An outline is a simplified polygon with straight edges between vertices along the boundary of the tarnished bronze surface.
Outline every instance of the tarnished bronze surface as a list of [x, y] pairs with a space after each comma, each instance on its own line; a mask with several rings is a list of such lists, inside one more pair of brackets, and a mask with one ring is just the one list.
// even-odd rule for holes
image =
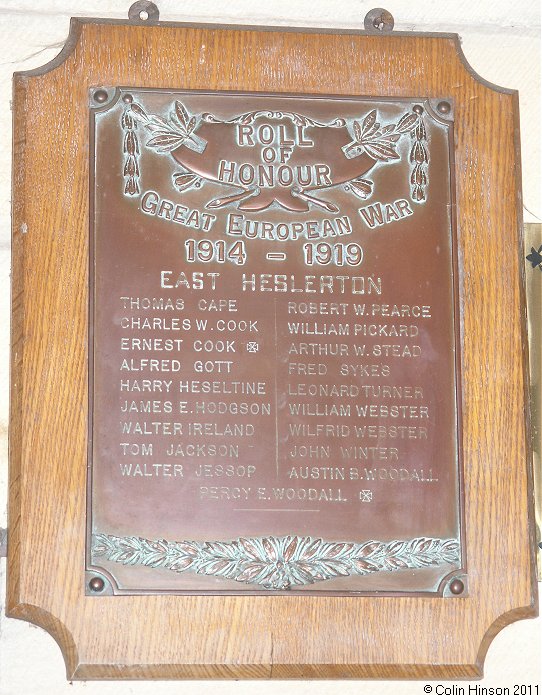
[[89, 455], [88, 576], [106, 579], [102, 590], [115, 593], [166, 592], [354, 592], [467, 594], [462, 558], [458, 415], [453, 182], [451, 155], [453, 104], [446, 96], [434, 101], [316, 98], [103, 88], [91, 94], [92, 248], [91, 438]]

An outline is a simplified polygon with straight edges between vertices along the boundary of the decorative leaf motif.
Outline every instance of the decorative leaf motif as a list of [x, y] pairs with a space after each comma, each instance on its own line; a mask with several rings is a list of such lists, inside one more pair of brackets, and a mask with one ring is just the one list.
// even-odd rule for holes
[[270, 590], [287, 590], [294, 586], [306, 585], [340, 576], [361, 575], [382, 571], [394, 571], [458, 563], [460, 556], [459, 542], [455, 539], [421, 538], [389, 541], [368, 541], [363, 543], [324, 541], [320, 538], [292, 536], [257, 538], [242, 538], [232, 541], [154, 541], [136, 537], [120, 537], [98, 534], [93, 537], [92, 553], [94, 558], [103, 557], [108, 560], [128, 565], [140, 564], [149, 567], [166, 569], [179, 573], [190, 571], [205, 575], [221, 577], [243, 583], [256, 584]]
[[430, 549], [433, 542], [432, 539], [419, 538], [414, 540], [409, 543], [409, 551], [422, 553]]
[[194, 559], [190, 557], [180, 557], [177, 559], [175, 559], [167, 563], [168, 564], [164, 563], [164, 567], [179, 573], [185, 571], [194, 563]]
[[297, 537], [293, 537], [289, 543], [288, 544], [284, 551], [284, 558], [287, 563], [291, 558], [292, 558], [297, 547], [298, 541]]
[[385, 559], [385, 563], [388, 568], [393, 570], [396, 569], [401, 569], [408, 568], [408, 564], [403, 560], [398, 557], [390, 557]]
[[[206, 146], [206, 142], [194, 132], [197, 126], [197, 120], [195, 116], [190, 116], [185, 106], [179, 101], [175, 101], [168, 119], [156, 114], [149, 115], [139, 104], [132, 103], [123, 116], [123, 125], [131, 120], [136, 125], [135, 121], [139, 122], [154, 136], [146, 143], [147, 147], [154, 149], [161, 154], [166, 154], [183, 145], [197, 152], [203, 152]], [[124, 147], [130, 147], [130, 143], [126, 142]]]
[[429, 154], [425, 144], [427, 140], [427, 132], [421, 115], [420, 114], [414, 127], [411, 131], [413, 142], [410, 152], [409, 157], [410, 162], [413, 166], [410, 178], [412, 200], [421, 204], [426, 198], [426, 188], [428, 184], [427, 166], [429, 161]]
[[360, 125], [358, 121], [354, 121], [353, 123], [353, 127], [355, 138], [358, 143], [361, 143], [362, 137], [362, 130]]
[[349, 182], [345, 188], [351, 191], [358, 197], [362, 199], [367, 199], [372, 193], [374, 185], [372, 181], [361, 178], [356, 179], [356, 180]]
[[188, 172], [182, 172], [184, 173], [173, 174], [173, 181], [175, 188], [179, 191], [186, 190], [196, 185], [201, 179], [197, 174]]
[[413, 199], [418, 202], [425, 200], [425, 194], [424, 189], [420, 186], [415, 186], [413, 190], [412, 195]]
[[149, 121], [149, 117], [142, 107], [136, 103], [132, 103], [128, 112], [132, 115], [142, 123], [146, 123]]
[[259, 574], [265, 569], [265, 565], [262, 563], [246, 563], [241, 573], [235, 577], [236, 581], [241, 582], [246, 582], [250, 583], [254, 581]]
[[327, 558], [334, 558], [339, 556], [352, 550], [353, 544], [349, 543], [333, 543], [335, 544], [330, 544], [325, 554]]
[[221, 574], [232, 565], [232, 561], [227, 559], [216, 559], [203, 563], [202, 568], [205, 574], [214, 575], [219, 575]]
[[167, 541], [161, 541], [166, 544], [165, 549], [168, 550], [173, 545], [173, 550], [189, 555], [194, 556], [194, 557], [198, 555], [199, 551], [197, 544], [193, 543], [185, 542], [167, 543]]
[[136, 158], [132, 156], [126, 158], [125, 167], [124, 165], [123, 174], [125, 176], [139, 176], [139, 168], [138, 163]]
[[410, 156], [410, 162], [415, 162], [419, 164], [426, 163], [428, 160], [427, 152], [425, 146], [420, 141], [416, 141], [411, 151]]
[[258, 559], [259, 555], [257, 547], [252, 541], [243, 538], [239, 538], [239, 542], [243, 547], [247, 554], [254, 559]]
[[121, 124], [123, 128], [129, 130], [137, 128], [137, 124], [134, 120], [129, 110], [128, 109], [123, 112], [121, 119]]
[[376, 122], [376, 110], [373, 110], [367, 115], [363, 121], [363, 125], [362, 132], [363, 135], [367, 135], [368, 133], [374, 127], [375, 123], [378, 129], [378, 125]]
[[175, 101], [175, 112], [178, 118], [183, 124], [187, 128], [190, 118], [188, 112], [183, 104], [179, 101]]
[[392, 144], [387, 144], [382, 141], [380, 142], [366, 143], [364, 146], [367, 153], [375, 159], [382, 161], [387, 161], [391, 159], [400, 159], [400, 155], [396, 151]]
[[405, 547], [405, 543], [401, 541], [394, 541], [386, 546], [386, 554], [390, 554], [391, 555], [399, 553], [403, 551]]
[[184, 141], [185, 137], [179, 134], [162, 133], [149, 140], [146, 144], [147, 147], [156, 148], [160, 152], [168, 152], [173, 150], [180, 146]]
[[396, 128], [397, 132], [404, 133], [410, 131], [417, 122], [419, 121], [417, 113], [408, 113], [404, 114], [397, 124]]
[[130, 155], [134, 155], [139, 153], [138, 141], [137, 138], [132, 130], [127, 130], [124, 140], [124, 153], [128, 153]]
[[[419, 122], [418, 114], [407, 112], [400, 119], [397, 124], [391, 123], [382, 127], [377, 119], [377, 112], [374, 108], [364, 118], [361, 127], [359, 121], [353, 120], [354, 141], [343, 148], [347, 157], [355, 157], [365, 152], [375, 160], [383, 162], [400, 159], [400, 155], [396, 152], [396, 146], [402, 135], [408, 132], [412, 132]], [[361, 197], [368, 197], [363, 190], [355, 186], [346, 189]]]
[[265, 550], [265, 553], [268, 558], [272, 560], [276, 560], [277, 556], [275, 548], [271, 541], [267, 538], [263, 538], [262, 543]]
[[426, 140], [427, 138], [427, 134], [425, 126], [423, 120], [420, 118], [416, 127], [413, 133], [413, 137], [415, 137], [420, 141]]
[[371, 542], [366, 543], [361, 546], [358, 555], [365, 557], [375, 555], [382, 552], [384, 545], [379, 542]]
[[427, 176], [425, 172], [421, 166], [415, 166], [412, 171], [410, 179], [410, 183], [414, 185], [423, 186], [427, 185]]
[[129, 177], [125, 185], [124, 192], [129, 195], [135, 195], [139, 194], [140, 190], [139, 186], [137, 182], [134, 177]]
[[317, 539], [313, 541], [308, 537], [306, 545], [306, 548], [300, 556], [304, 559], [310, 559], [315, 556], [322, 544], [322, 539]]
[[125, 182], [124, 189], [125, 194], [131, 196], [138, 195], [140, 192], [139, 179], [140, 175], [139, 162], [139, 141], [136, 132], [138, 119], [144, 122], [148, 117], [144, 111], [138, 106], [134, 112], [130, 107], [125, 109], [121, 117], [121, 125], [124, 133], [123, 146], [124, 163], [123, 170], [123, 174]]
[[151, 115], [149, 118], [150, 122], [150, 126], [155, 129], [167, 128], [169, 127], [168, 123], [166, 119], [158, 115]]
[[365, 573], [378, 571], [380, 568], [378, 564], [374, 562], [371, 562], [367, 560], [358, 558], [358, 559], [354, 560], [354, 564], [356, 568], [360, 574], [365, 574]]

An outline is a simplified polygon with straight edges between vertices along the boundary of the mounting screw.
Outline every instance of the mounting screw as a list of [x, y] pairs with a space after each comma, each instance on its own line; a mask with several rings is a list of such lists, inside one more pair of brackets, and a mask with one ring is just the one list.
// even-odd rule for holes
[[159, 21], [159, 10], [157, 6], [149, 0], [138, 0], [137, 2], [133, 3], [129, 9], [128, 14], [130, 20], [145, 22], [155, 22]]
[[424, 110], [422, 106], [420, 105], [415, 105], [413, 108], [413, 112], [414, 112], [419, 115], [421, 115], [422, 114]]
[[106, 90], [102, 89], [98, 89], [93, 93], [93, 98], [96, 103], [98, 103], [102, 104], [106, 102], [108, 98], [108, 94]]
[[464, 582], [457, 578], [450, 583], [449, 588], [451, 593], [455, 595], [460, 595], [465, 590]]
[[388, 33], [392, 31], [394, 26], [394, 18], [390, 12], [383, 8], [374, 8], [367, 13], [364, 20], [364, 26], [366, 31], [372, 33]]
[[122, 96], [122, 101], [127, 104], [131, 104], [133, 101], [133, 96], [130, 94], [126, 94]]
[[451, 111], [451, 104], [446, 101], [442, 101], [437, 104], [437, 110], [440, 114], [445, 115], [449, 114]]
[[97, 593], [101, 592], [104, 588], [105, 584], [104, 580], [100, 577], [94, 576], [89, 582], [89, 587], [91, 591]]

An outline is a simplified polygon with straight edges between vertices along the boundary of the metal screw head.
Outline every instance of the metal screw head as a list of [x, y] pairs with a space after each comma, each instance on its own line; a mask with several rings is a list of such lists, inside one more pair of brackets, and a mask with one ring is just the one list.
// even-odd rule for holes
[[133, 102], [133, 96], [130, 94], [125, 94], [124, 96], [123, 94], [122, 101], [125, 103], [129, 104]]
[[392, 32], [394, 25], [394, 19], [391, 13], [387, 10], [383, 8], [374, 8], [368, 12], [364, 19], [364, 26], [366, 31], [372, 33], [381, 33]]
[[108, 98], [108, 94], [106, 90], [102, 89], [98, 89], [93, 93], [93, 98], [96, 103], [104, 103], [106, 102]]
[[99, 577], [95, 576], [89, 582], [89, 586], [90, 590], [96, 593], [100, 592], [104, 589], [105, 585], [105, 583], [103, 579]]
[[413, 111], [417, 114], [420, 115], [422, 114], [424, 110], [422, 106], [420, 105], [416, 105], [413, 107]]
[[456, 578], [450, 584], [449, 588], [451, 593], [455, 595], [459, 595], [463, 592], [465, 588], [464, 584], [461, 580]]
[[451, 104], [446, 101], [442, 101], [438, 103], [437, 107], [437, 111], [441, 114], [446, 115], [450, 113], [451, 111]]
[[139, 21], [146, 23], [149, 22], [157, 22], [159, 19], [159, 10], [155, 3], [154, 3], [149, 0], [139, 0], [132, 4], [128, 12], [129, 19]]

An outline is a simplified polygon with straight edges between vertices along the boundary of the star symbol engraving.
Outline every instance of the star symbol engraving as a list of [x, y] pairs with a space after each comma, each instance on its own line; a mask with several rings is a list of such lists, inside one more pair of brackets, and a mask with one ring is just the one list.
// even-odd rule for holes
[[531, 253], [525, 257], [528, 261], [532, 264], [533, 269], [538, 266], [542, 272], [542, 246], [540, 246], [537, 252], [534, 247], [531, 247]]

